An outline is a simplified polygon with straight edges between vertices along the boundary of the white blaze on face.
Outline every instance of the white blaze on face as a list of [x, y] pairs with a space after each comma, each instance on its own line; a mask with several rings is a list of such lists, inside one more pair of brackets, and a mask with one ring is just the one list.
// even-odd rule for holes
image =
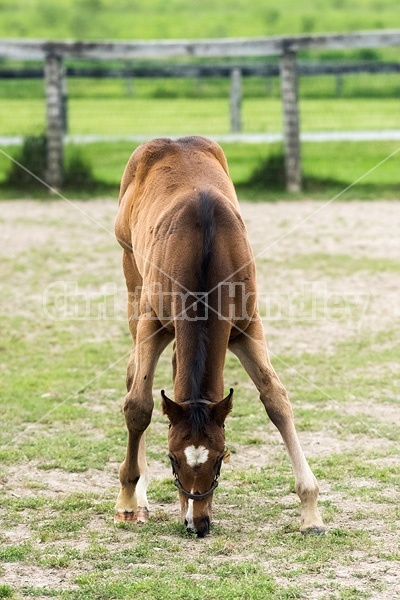
[[191, 467], [194, 467], [204, 463], [208, 460], [209, 450], [202, 446], [196, 447], [193, 445], [187, 447], [184, 451], [188, 465]]

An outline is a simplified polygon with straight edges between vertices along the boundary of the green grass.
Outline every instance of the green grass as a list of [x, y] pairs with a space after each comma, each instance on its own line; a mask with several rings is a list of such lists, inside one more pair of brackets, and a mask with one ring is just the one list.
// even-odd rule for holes
[[[265, 161], [270, 154], [281, 150], [279, 145], [242, 144], [222, 144], [228, 160], [231, 176], [237, 188], [239, 199], [276, 200], [282, 198], [298, 198], [305, 196], [328, 200], [340, 194], [340, 200], [386, 198], [399, 199], [399, 153], [385, 161], [388, 156], [397, 151], [399, 146], [397, 142], [377, 142], [373, 144], [358, 142], [332, 142], [328, 143], [302, 143], [302, 159], [304, 182], [304, 192], [297, 195], [291, 195], [278, 188], [249, 184], [253, 172]], [[77, 189], [65, 192], [67, 196], [72, 193], [81, 197], [90, 198], [97, 196], [111, 195], [117, 198], [119, 184], [125, 165], [136, 146], [129, 142], [90, 143], [81, 147], [81, 152], [92, 166], [95, 179], [99, 182], [97, 187], [84, 191]], [[33, 196], [29, 190], [24, 192], [3, 186], [2, 197], [18, 198]], [[0, 181], [4, 179], [10, 164], [10, 159], [0, 152]], [[38, 188], [33, 193], [36, 197], [48, 198], [47, 190]], [[75, 146], [66, 147], [66, 159], [75, 153]], [[8, 148], [6, 153], [15, 156], [18, 151], [14, 148]], [[352, 188], [343, 193], [346, 187], [356, 181], [360, 180]], [[377, 167], [382, 161], [386, 162]]]
[[[208, 89], [206, 95], [198, 97], [151, 98], [151, 90], [155, 91], [156, 83], [142, 82], [135, 83], [135, 98], [128, 98], [121, 86], [123, 82], [95, 82], [79, 87], [79, 81], [72, 81], [68, 111], [68, 129], [71, 134], [130, 135], [229, 134], [229, 106], [227, 90], [216, 87], [217, 93], [226, 93], [226, 97], [211, 97]], [[324, 142], [302, 144], [302, 152], [305, 194], [329, 199], [375, 166], [398, 148], [398, 142]], [[326, 81], [323, 85], [325, 97], [314, 97], [304, 94], [300, 100], [301, 132], [400, 129], [396, 98], [326, 97]], [[5, 82], [12, 85], [4, 88], [0, 98], [1, 135], [15, 135], [40, 134], [45, 128], [45, 106], [37, 82], [21, 83], [20, 96], [14, 82]], [[87, 197], [106, 193], [112, 185], [115, 194], [124, 166], [134, 147], [133, 143], [121, 142], [86, 144], [81, 150], [92, 165], [95, 178], [101, 183], [85, 192]], [[260, 189], [248, 183], [253, 172], [268, 155], [280, 148], [275, 145], [238, 144], [224, 144], [234, 183], [239, 186], [241, 198], [274, 198], [282, 195], [282, 190]], [[251, 133], [261, 132], [277, 133], [282, 131], [281, 101], [275, 94], [263, 97], [247, 96], [243, 103], [243, 131]], [[344, 197], [349, 198], [398, 197], [398, 157], [394, 157], [369, 175]], [[7, 158], [0, 155], [0, 181], [4, 180], [9, 164]], [[74, 153], [71, 147], [66, 149], [67, 161]], [[4, 196], [16, 195], [12, 190], [4, 190]], [[318, 92], [318, 82], [314, 82], [314, 90]], [[387, 86], [382, 82], [381, 90]], [[10, 148], [11, 155], [16, 149]]]
[[[228, 98], [230, 93], [230, 78], [185, 78], [127, 79], [75, 78], [69, 77], [67, 81], [68, 98], [74, 101], [85, 99], [106, 101], [107, 100], [161, 100], [182, 99], [191, 100]], [[341, 89], [337, 90], [337, 78], [331, 75], [311, 76], [299, 76], [299, 95], [301, 99], [318, 99], [322, 100], [339, 98], [346, 99], [385, 99], [398, 97], [400, 85], [397, 74], [360, 74], [341, 75]], [[0, 98], [9, 100], [16, 99], [44, 99], [45, 95], [43, 79], [4, 79], [0, 89]], [[242, 82], [242, 91], [245, 102], [257, 98], [267, 101], [281, 99], [281, 90], [279, 77], [270, 78], [260, 77], [243, 77]], [[277, 57], [268, 60], [277, 63]]]
[[[229, 133], [229, 101], [227, 97], [194, 99], [180, 98], [165, 99], [143, 98], [71, 98], [68, 107], [68, 131], [72, 134], [133, 135], [172, 135], [198, 133], [206, 135]], [[303, 133], [318, 131], [343, 131], [399, 129], [400, 125], [396, 98], [317, 99], [303, 98], [300, 103], [301, 129]], [[39, 134], [45, 127], [45, 105], [42, 99], [34, 99], [12, 98], [0, 98], [0, 110], [3, 115], [10, 115], [1, 124], [1, 135], [16, 135]], [[243, 108], [243, 133], [278, 133], [282, 131], [281, 101], [277, 98], [252, 98], [244, 99]]]
[[371, 257], [372, 258], [356, 258], [349, 255], [339, 255], [341, 254], [332, 255], [321, 253], [305, 254], [294, 257], [290, 260], [285, 262], [286, 266], [293, 269], [306, 269], [331, 277], [338, 277], [349, 276], [355, 273], [364, 272], [376, 273], [395, 272], [400, 272], [400, 262], [395, 260]]
[[0, 584], [0, 598], [10, 598], [13, 596], [13, 592], [11, 587], [8, 585], [4, 584]]

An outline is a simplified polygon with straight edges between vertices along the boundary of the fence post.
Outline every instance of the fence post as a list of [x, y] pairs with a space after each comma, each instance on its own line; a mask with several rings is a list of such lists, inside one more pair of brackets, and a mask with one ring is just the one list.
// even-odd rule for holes
[[61, 92], [62, 96], [61, 100], [62, 108], [62, 113], [63, 133], [67, 135], [68, 129], [68, 101], [67, 78], [67, 71], [65, 66], [62, 66], [61, 73]]
[[237, 133], [241, 132], [242, 125], [241, 120], [242, 91], [242, 76], [240, 68], [233, 68], [231, 72], [231, 82], [230, 105], [230, 115], [231, 133]]
[[296, 53], [291, 51], [284, 51], [280, 59], [281, 92], [282, 96], [284, 137], [285, 163], [286, 187], [289, 192], [299, 192], [301, 189], [301, 167], [300, 144], [299, 109], [298, 103]]
[[45, 82], [46, 104], [46, 125], [47, 147], [47, 157], [46, 180], [51, 187], [58, 189], [62, 186], [63, 180], [63, 128], [64, 124], [63, 113], [63, 75], [62, 58], [54, 54], [48, 54], [45, 59]]

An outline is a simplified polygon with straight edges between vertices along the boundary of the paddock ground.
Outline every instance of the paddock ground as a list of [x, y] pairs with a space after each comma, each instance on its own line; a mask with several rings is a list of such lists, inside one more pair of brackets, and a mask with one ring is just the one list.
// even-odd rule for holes
[[228, 356], [225, 374], [226, 388], [235, 387], [234, 411], [227, 421], [227, 438], [232, 461], [224, 466], [216, 495], [213, 533], [204, 540], [190, 539], [178, 523], [178, 506], [167, 457], [167, 423], [160, 411], [159, 390], [163, 387], [172, 394], [169, 350], [161, 358], [155, 381], [155, 414], [148, 436], [149, 462], [153, 477], [149, 490], [152, 518], [146, 527], [113, 526], [112, 509], [118, 488], [117, 469], [123, 457], [126, 436], [121, 408], [124, 394], [124, 372], [130, 343], [125, 320], [121, 252], [112, 233], [117, 201], [108, 198], [91, 201], [4, 201], [0, 203], [1, 262], [1, 342], [0, 346], [2, 435], [0, 454], [0, 597], [30, 598], [125, 598], [168, 599], [281, 598], [388, 599], [400, 597], [399, 555], [400, 311], [399, 298], [400, 252], [400, 202], [389, 201], [241, 203], [257, 264], [259, 296], [272, 361], [290, 393], [302, 445], [320, 484], [320, 507], [328, 529], [325, 537], [311, 538], [299, 535], [299, 501], [293, 493], [293, 477], [281, 440], [264, 415], [255, 389], [232, 356]]

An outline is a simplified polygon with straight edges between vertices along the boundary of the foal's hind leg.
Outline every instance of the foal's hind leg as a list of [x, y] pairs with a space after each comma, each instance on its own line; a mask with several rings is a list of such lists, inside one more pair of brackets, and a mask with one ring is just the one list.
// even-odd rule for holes
[[260, 392], [260, 398], [263, 403], [270, 418], [279, 431], [285, 443], [293, 468], [295, 479], [295, 490], [301, 501], [301, 531], [305, 533], [310, 532], [323, 533], [323, 523], [317, 507], [317, 499], [319, 490], [317, 482], [308, 464], [301, 447], [294, 424], [293, 413], [286, 391], [270, 363], [261, 322], [257, 319], [251, 323], [247, 330], [232, 341], [229, 345], [230, 350], [237, 356]]
[[125, 459], [120, 468], [120, 477], [121, 487], [115, 508], [115, 521], [126, 521], [147, 520], [147, 513], [148, 509], [146, 493], [148, 474], [145, 453], [144, 433], [150, 423], [153, 407], [152, 389], [155, 367], [162, 352], [172, 339], [172, 335], [165, 331], [153, 314], [141, 316], [138, 323], [135, 351], [135, 371], [132, 383], [125, 400], [124, 410], [128, 433], [128, 444]]
[[136, 338], [139, 315], [139, 310], [142, 288], [142, 278], [138, 270], [135, 259], [132, 252], [125, 249], [123, 256], [123, 269], [126, 282], [128, 295], [127, 306], [128, 321], [130, 332], [133, 342], [133, 346], [128, 363], [127, 370], [126, 380], [127, 392], [131, 388], [135, 371], [135, 350], [134, 346]]

